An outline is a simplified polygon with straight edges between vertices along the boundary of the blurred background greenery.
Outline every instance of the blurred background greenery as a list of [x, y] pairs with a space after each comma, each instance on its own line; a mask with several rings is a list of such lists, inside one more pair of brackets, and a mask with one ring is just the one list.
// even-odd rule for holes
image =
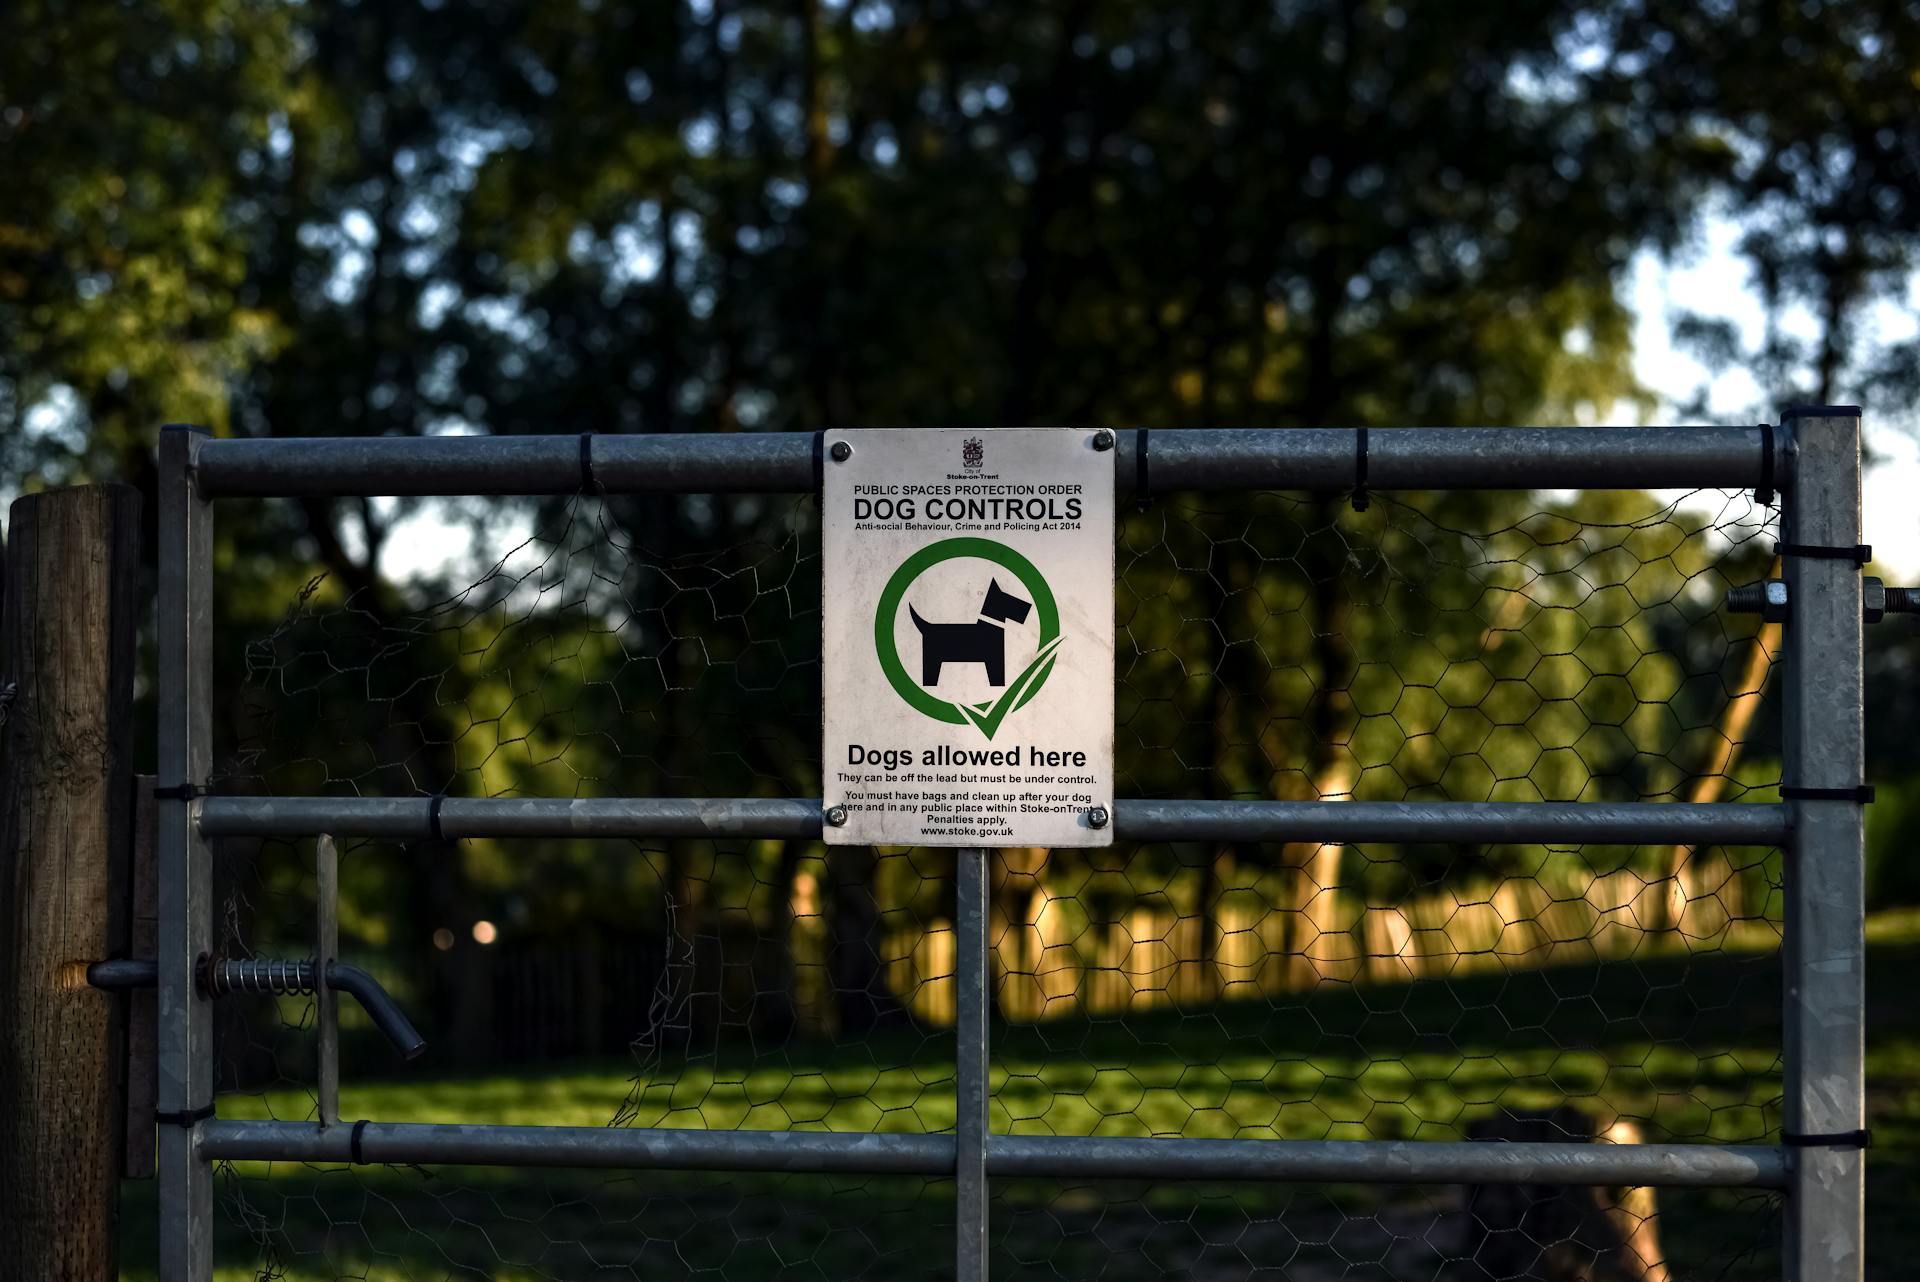
[[[1912, 303], [1920, 227], [1920, 13], [1911, 5], [1586, 3], [869, 0], [286, 3], [276, 0], [16, 1], [0, 23], [0, 495], [106, 479], [151, 489], [154, 431], [171, 420], [244, 436], [815, 430], [828, 425], [1195, 427], [1757, 421], [1796, 401], [1864, 403], [1895, 466], [1920, 378]], [[1364, 515], [1333, 499], [1164, 500], [1122, 520], [1118, 707], [1123, 791], [1131, 795], [1766, 800], [1779, 780], [1771, 634], [1718, 608], [1724, 588], [1765, 574], [1768, 513], [1737, 495], [1431, 495], [1380, 500]], [[290, 792], [817, 796], [819, 552], [809, 503], [682, 499], [223, 503], [217, 542], [222, 786]], [[823, 857], [808, 845], [469, 844], [347, 852], [345, 944], [414, 1003], [445, 1070], [642, 1048], [639, 1073], [739, 1044], [780, 1062], [779, 1112], [819, 1044], [879, 1034], [869, 1067], [909, 1072], [946, 1016], [946, 864], [921, 851]], [[1000, 1014], [1035, 1027], [1245, 1005], [1272, 1014], [1362, 985], [1444, 985], [1453, 976], [1715, 956], [1690, 982], [1718, 1009], [1728, 975], [1777, 943], [1779, 858], [1769, 851], [1129, 848], [1106, 860], [1003, 851], [994, 875]], [[1898, 619], [1870, 630], [1870, 903], [1880, 911], [1920, 902], [1919, 641]], [[303, 850], [223, 851], [228, 945], [300, 952], [312, 885]], [[296, 1007], [229, 1016], [230, 1087], [302, 1095], [307, 1014]], [[1687, 386], [1647, 378], [1645, 272], [1712, 245], [1739, 289], [1651, 299]], [[1459, 1099], [1288, 1122], [1286, 1134], [1458, 1130]], [[1678, 1134], [1735, 1138], [1719, 1111], [1697, 1117], [1602, 1072], [1591, 1100]], [[1646, 1017], [1648, 1039], [1705, 1055], [1701, 1025]], [[1088, 1058], [1091, 1033], [1060, 1031], [1037, 1064]], [[765, 1099], [715, 1108], [706, 1124], [767, 1124]], [[1299, 1052], [1307, 1065], [1357, 1053], [1332, 1032]], [[1203, 1037], [1172, 1042], [1185, 1065], [1216, 1055]], [[1339, 1091], [1294, 1087], [1323, 1115]]]

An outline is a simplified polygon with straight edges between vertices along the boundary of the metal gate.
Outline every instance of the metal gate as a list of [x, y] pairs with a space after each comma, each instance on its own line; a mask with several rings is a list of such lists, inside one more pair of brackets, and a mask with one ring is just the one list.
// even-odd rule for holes
[[1113, 820], [1119, 840], [1677, 843], [1785, 848], [1784, 1132], [1778, 1145], [1108, 1138], [994, 1134], [989, 1131], [987, 893], [984, 851], [959, 851], [955, 911], [955, 1127], [950, 1135], [439, 1125], [340, 1120], [329, 1009], [328, 858], [323, 852], [317, 965], [284, 981], [322, 989], [318, 1121], [234, 1121], [215, 1116], [212, 1004], [210, 842], [221, 837], [713, 837], [811, 840], [823, 823], [817, 801], [710, 798], [255, 797], [211, 794], [213, 519], [222, 499], [287, 496], [806, 493], [819, 486], [818, 438], [801, 434], [399, 439], [211, 439], [194, 429], [167, 429], [160, 445], [159, 738], [160, 1275], [185, 1282], [212, 1277], [213, 1164], [241, 1160], [924, 1175], [956, 1180], [955, 1276], [985, 1277], [988, 1182], [1005, 1176], [1354, 1183], [1591, 1184], [1783, 1189], [1785, 1274], [1799, 1282], [1860, 1278], [1863, 1192], [1863, 603], [1858, 410], [1826, 406], [1789, 411], [1778, 426], [1656, 429], [1343, 429], [1121, 432], [1113, 457], [1121, 492], [1720, 488], [1780, 491], [1784, 580], [1766, 599], [1788, 620], [1782, 803], [1116, 800]]

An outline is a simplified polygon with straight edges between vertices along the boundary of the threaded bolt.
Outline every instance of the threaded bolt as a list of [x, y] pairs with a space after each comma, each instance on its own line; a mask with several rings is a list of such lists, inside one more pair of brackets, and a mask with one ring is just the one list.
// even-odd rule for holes
[[1106, 827], [1110, 820], [1110, 814], [1107, 808], [1102, 806], [1095, 806], [1087, 811], [1087, 820], [1091, 828], [1102, 829]]
[[[1787, 586], [1782, 580], [1769, 580], [1762, 583], [1737, 586], [1728, 591], [1725, 601], [1726, 608], [1733, 613], [1758, 613], [1768, 621], [1785, 621], [1789, 615]], [[1920, 588], [1887, 587], [1876, 576], [1863, 576], [1861, 581], [1863, 621], [1870, 624], [1879, 622], [1888, 614], [1920, 614]]]
[[1725, 604], [1730, 613], [1758, 613], [1767, 621], [1784, 621], [1788, 616], [1788, 596], [1786, 583], [1781, 580], [1768, 580], [1764, 582], [1733, 587], [1727, 594]]
[[826, 823], [830, 826], [837, 827], [845, 826], [848, 821], [849, 813], [845, 805], [834, 805], [827, 810], [825, 816]]

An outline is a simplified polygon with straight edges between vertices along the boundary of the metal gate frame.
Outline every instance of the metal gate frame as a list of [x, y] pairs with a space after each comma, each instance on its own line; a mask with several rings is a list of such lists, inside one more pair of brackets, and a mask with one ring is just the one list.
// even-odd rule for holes
[[[1787, 409], [1778, 428], [1458, 428], [1124, 431], [1113, 451], [1118, 487], [1140, 493], [1228, 490], [1778, 488], [1791, 618], [1786, 630], [1784, 778], [1793, 786], [1780, 804], [1115, 801], [1115, 836], [1133, 840], [1580, 842], [1781, 845], [1786, 853], [1783, 1140], [1779, 1145], [1213, 1140], [1006, 1136], [989, 1134], [986, 852], [956, 852], [956, 1132], [915, 1135], [355, 1123], [224, 1120], [213, 1115], [212, 1009], [195, 976], [211, 945], [210, 840], [219, 836], [817, 838], [822, 820], [818, 800], [235, 797], [207, 795], [211, 766], [212, 506], [230, 497], [818, 492], [821, 467], [818, 433], [339, 439], [211, 439], [197, 428], [166, 428], [159, 447], [159, 1086], [160, 1276], [170, 1282], [212, 1278], [212, 1163], [235, 1160], [916, 1174], [957, 1180], [956, 1277], [971, 1282], [986, 1277], [987, 1179], [995, 1176], [1425, 1183], [1521, 1183], [1772, 1188], [1785, 1192], [1783, 1271], [1792, 1282], [1856, 1282], [1862, 1276], [1864, 1099], [1863, 583], [1852, 550], [1861, 539], [1860, 410], [1833, 406]], [[320, 1080], [338, 1082], [332, 1039], [322, 1038]]]

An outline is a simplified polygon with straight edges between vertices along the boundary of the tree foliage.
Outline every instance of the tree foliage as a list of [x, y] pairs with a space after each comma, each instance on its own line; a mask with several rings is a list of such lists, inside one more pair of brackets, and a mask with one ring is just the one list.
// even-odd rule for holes
[[[1913, 352], [1861, 341], [1870, 306], [1905, 289], [1913, 250], [1915, 24], [1895, 8], [1357, 0], [1159, 5], [1132, 0], [800, 0], [799, 4], [478, 0], [290, 5], [258, 0], [53, 5], [27, 0], [0, 19], [0, 436], [0, 466], [34, 485], [112, 476], [147, 482], [153, 427], [181, 419], [244, 435], [813, 430], [829, 424], [1383, 425], [1589, 421], [1648, 403], [1633, 379], [1624, 274], [1636, 252], [1681, 249], [1707, 209], [1739, 216], [1774, 325], [1758, 361], [1766, 383], [1831, 399], [1905, 385]], [[568, 782], [518, 700], [488, 708], [478, 679], [561, 681], [574, 708], [605, 678], [552, 661], [553, 637], [517, 651], [511, 615], [484, 642], [417, 629], [439, 590], [475, 579], [444, 526], [563, 519], [561, 508], [309, 501], [222, 509], [222, 623], [259, 634], [313, 574], [326, 579], [302, 605], [392, 644], [369, 759], [319, 779], [374, 790], [563, 791]], [[1352, 516], [1326, 503], [1296, 513], [1297, 547], [1278, 557], [1237, 536], [1213, 541], [1195, 599], [1150, 598], [1127, 607], [1145, 661], [1223, 689], [1295, 671], [1317, 691], [1298, 722], [1272, 731], [1226, 697], [1184, 719], [1162, 787], [1225, 795], [1311, 795], [1358, 786], [1374, 682], [1358, 661], [1347, 564]], [[609, 505], [615, 536], [680, 571], [636, 577], [617, 594], [638, 639], [590, 624], [568, 651], [647, 669], [663, 690], [692, 691], [711, 668], [809, 652], [805, 601], [743, 640], [685, 589], [698, 548], [787, 539], [788, 510], [692, 502]], [[415, 933], [493, 896], [531, 894], [485, 849], [419, 859], [416, 879], [366, 889], [362, 933], [381, 933], [391, 896]], [[1447, 530], [1514, 530], [1530, 500], [1442, 494], [1419, 512], [1449, 556], [1472, 551]], [[793, 732], [751, 685], [657, 730], [668, 740], [758, 714], [767, 754]], [[582, 858], [543, 910], [562, 922], [603, 906], [604, 876]], [[630, 793], [688, 779], [687, 762], [613, 755]], [[381, 575], [410, 541], [433, 536], [448, 550], [412, 584]], [[1624, 632], [1587, 641], [1603, 674], [1654, 640]], [[769, 848], [756, 875], [786, 887], [794, 855]], [[844, 880], [829, 891], [855, 917], [870, 888]], [[495, 748], [471, 762], [473, 718], [490, 722]], [[1702, 322], [1684, 328], [1734, 357], [1729, 335]], [[773, 776], [747, 748], [746, 787]], [[1218, 623], [1199, 638], [1175, 634], [1195, 615]], [[1635, 769], [1631, 741], [1607, 760]]]

